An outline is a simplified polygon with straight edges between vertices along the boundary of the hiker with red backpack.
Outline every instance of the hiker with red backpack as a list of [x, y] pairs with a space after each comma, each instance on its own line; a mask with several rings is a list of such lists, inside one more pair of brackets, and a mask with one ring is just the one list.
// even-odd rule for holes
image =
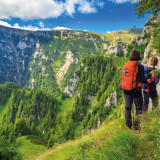
[[[126, 62], [124, 66], [122, 71], [122, 75], [120, 84], [120, 88], [123, 89], [125, 100], [125, 116], [126, 126], [130, 128], [132, 127], [131, 108], [132, 108], [133, 100], [136, 107], [136, 117], [142, 113], [143, 100], [142, 97], [142, 83], [150, 83], [150, 79], [145, 80], [144, 70], [144, 66], [140, 64], [138, 64], [138, 61], [141, 60], [140, 52], [135, 50], [133, 50], [130, 55], [130, 61]], [[137, 117], [133, 125], [135, 129], [138, 129], [139, 121]]]
[[149, 111], [148, 110], [149, 98], [153, 99], [152, 100], [152, 105], [153, 107], [157, 107], [158, 105], [158, 96], [156, 88], [156, 84], [158, 84], [159, 80], [159, 75], [155, 75], [152, 71], [156, 70], [155, 66], [157, 66], [158, 62], [158, 61], [157, 57], [151, 57], [150, 60], [150, 67], [144, 67], [145, 78], [148, 79], [148, 78], [151, 79], [151, 83], [149, 84], [144, 84], [142, 85], [143, 93], [143, 108], [142, 106], [143, 112]]

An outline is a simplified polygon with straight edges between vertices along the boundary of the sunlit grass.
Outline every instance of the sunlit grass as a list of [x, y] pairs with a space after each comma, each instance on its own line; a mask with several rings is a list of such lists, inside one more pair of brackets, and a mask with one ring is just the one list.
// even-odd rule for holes
[[16, 141], [18, 144], [18, 150], [20, 151], [20, 155], [21, 154], [23, 159], [25, 159], [29, 157], [33, 156], [41, 152], [42, 152], [47, 149], [47, 147], [42, 145], [39, 145], [31, 143], [29, 139], [28, 140], [26, 136], [22, 136], [24, 137], [19, 137]]
[[[113, 112], [109, 122], [107, 121], [103, 123], [101, 127], [94, 132], [72, 141], [69, 141], [64, 144], [59, 145], [55, 146], [52, 150], [46, 150], [43, 154], [39, 156], [38, 160], [66, 160], [70, 159], [76, 160], [80, 159], [87, 160], [98, 160], [96, 159], [105, 160], [117, 160], [121, 159], [128, 160], [155, 159], [160, 159], [160, 119], [159, 121], [160, 113], [160, 109], [158, 108], [141, 116], [141, 130], [137, 131], [132, 129], [132, 130], [128, 129], [124, 124], [125, 124], [123, 113], [124, 115], [124, 108], [119, 108]], [[121, 109], [122, 111], [119, 115], [118, 112]]]
[[2, 123], [3, 117], [5, 114], [7, 110], [8, 105], [10, 101], [10, 99], [8, 99], [6, 103], [4, 105], [0, 105], [0, 123]]
[[65, 98], [67, 99], [61, 101], [62, 104], [60, 106], [60, 113], [64, 114], [65, 113], [66, 113], [70, 111], [72, 111], [73, 105], [73, 97], [69, 98]]

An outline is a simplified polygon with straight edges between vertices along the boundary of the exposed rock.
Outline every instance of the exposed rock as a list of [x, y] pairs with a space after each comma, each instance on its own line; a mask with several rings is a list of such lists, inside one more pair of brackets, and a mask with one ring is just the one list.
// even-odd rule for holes
[[95, 96], [92, 96], [88, 95], [87, 98], [89, 100], [93, 100]]
[[121, 50], [125, 49], [125, 46], [122, 45], [118, 42], [115, 43], [107, 44], [104, 46], [104, 49], [108, 49], [107, 50], [105, 54], [111, 54], [116, 53], [116, 54]]
[[147, 42], [147, 38], [143, 39], [139, 39], [141, 40], [137, 41], [138, 45], [145, 44]]
[[57, 81], [58, 85], [62, 79], [67, 72], [70, 66], [74, 61], [74, 57], [73, 59], [74, 56], [72, 52], [70, 51], [68, 51], [65, 58], [65, 64], [61, 67], [59, 72], [58, 72], [56, 76]]
[[34, 87], [34, 83], [35, 81], [32, 77], [31, 82], [32, 90]]
[[26, 43], [21, 41], [20, 41], [17, 47], [21, 49], [22, 50], [23, 50], [28, 47]]
[[150, 50], [150, 44], [148, 44], [144, 52], [144, 57], [142, 63], [143, 65], [147, 65], [148, 66], [149, 65], [149, 61], [147, 57], [148, 54]]
[[117, 94], [115, 90], [112, 94], [111, 92], [110, 98], [109, 96], [106, 101], [105, 106], [110, 106], [112, 104], [115, 106], [117, 106]]
[[43, 49], [41, 49], [40, 44], [38, 41], [36, 44], [36, 52], [34, 54], [34, 58], [40, 58], [41, 57], [43, 53]]
[[84, 72], [87, 72], [87, 67], [85, 67]]
[[101, 123], [100, 120], [99, 116], [98, 119], [97, 124], [97, 128], [99, 128]]
[[78, 82], [79, 77], [75, 74], [73, 78], [70, 79], [70, 84], [68, 85], [67, 86], [64, 91], [64, 93], [65, 93], [70, 97], [72, 97], [75, 91], [76, 86]]

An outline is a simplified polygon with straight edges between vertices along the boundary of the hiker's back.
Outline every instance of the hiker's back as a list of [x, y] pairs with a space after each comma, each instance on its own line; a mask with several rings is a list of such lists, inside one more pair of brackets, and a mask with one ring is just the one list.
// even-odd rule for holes
[[[145, 80], [150, 79], [151, 79], [151, 71], [152, 71], [151, 67], [146, 67], [145, 65], [144, 70]], [[143, 89], [148, 89], [148, 83], [143, 83], [142, 86]]]
[[124, 90], [130, 91], [136, 89], [138, 83], [137, 80], [138, 70], [138, 66], [137, 61], [130, 61], [126, 62], [122, 70], [122, 75], [120, 84], [120, 88]]

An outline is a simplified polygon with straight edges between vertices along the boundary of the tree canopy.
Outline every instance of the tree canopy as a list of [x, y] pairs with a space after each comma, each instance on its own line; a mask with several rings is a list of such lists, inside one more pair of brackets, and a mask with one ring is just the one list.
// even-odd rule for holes
[[[160, 12], [160, 0], [137, 0], [138, 3], [137, 3], [135, 8], [137, 9], [135, 10], [139, 17], [144, 16], [144, 14], [148, 13], [153, 14]], [[134, 1], [136, 0], [131, 0]]]

